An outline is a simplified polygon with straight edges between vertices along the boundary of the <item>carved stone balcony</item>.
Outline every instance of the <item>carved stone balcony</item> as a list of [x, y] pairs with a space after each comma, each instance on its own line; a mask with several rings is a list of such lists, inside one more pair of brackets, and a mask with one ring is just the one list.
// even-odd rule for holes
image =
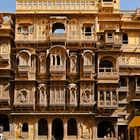
[[34, 111], [35, 107], [35, 103], [29, 102], [25, 103], [21, 103], [17, 102], [19, 103], [14, 103], [14, 107], [20, 110], [26, 110], [31, 109], [32, 110], [33, 109]]
[[77, 101], [75, 100], [70, 100], [69, 102], [68, 100], [68, 104], [67, 102], [68, 107], [77, 107]]
[[30, 66], [26, 65], [19, 65], [18, 67], [18, 71], [21, 73], [28, 73], [30, 69]]
[[28, 77], [29, 72], [30, 70], [30, 66], [26, 65], [19, 65], [18, 67], [18, 71], [19, 75], [24, 77]]
[[94, 37], [93, 33], [89, 32], [85, 32], [88, 34], [88, 33], [92, 35], [85, 36], [87, 35], [83, 35], [86, 33], [83, 33], [81, 38], [81, 42], [86, 43], [91, 43], [97, 41], [95, 39], [95, 35]]
[[7, 58], [0, 58], [0, 64], [1, 68], [3, 65], [4, 67], [9, 65], [9, 59]]
[[65, 105], [65, 98], [61, 99], [57, 98], [59, 99], [54, 98], [50, 100], [50, 106], [53, 107], [57, 106], [58, 107], [64, 107]]
[[[102, 80], [100, 82], [105, 82], [103, 80], [110, 80], [110, 82], [113, 82], [118, 83], [119, 74], [117, 70], [114, 68], [99, 68], [98, 77], [97, 76], [98, 80]], [[116, 81], [113, 81], [114, 80]]]
[[118, 90], [120, 92], [128, 92], [129, 91], [129, 87], [127, 86], [120, 86]]
[[91, 65], [84, 65], [83, 67], [83, 71], [87, 73], [93, 73], [94, 71], [94, 67]]
[[65, 41], [67, 37], [66, 34], [67, 33], [51, 33], [50, 36], [50, 41], [59, 41], [57, 42]]
[[118, 102], [116, 101], [98, 101], [98, 106], [99, 108], [108, 109], [116, 109], [118, 106]]
[[65, 66], [63, 65], [51, 65], [50, 68], [50, 72], [52, 76], [59, 77], [63, 76], [65, 73]]
[[28, 41], [32, 42], [30, 41], [35, 41], [36, 40], [33, 33], [31, 34], [32, 33], [28, 34], [29, 33], [25, 34], [21, 33], [17, 33], [16, 37], [16, 41], [21, 41], [19, 42], [23, 41], [22, 42]]
[[105, 41], [106, 44], [114, 44], [114, 38], [106, 38]]
[[2, 107], [6, 106], [10, 106], [10, 98], [8, 97], [1, 97], [0, 100], [0, 106]]
[[101, 3], [101, 7], [104, 8], [113, 8], [114, 6], [114, 2], [104, 2], [102, 1]]
[[139, 94], [140, 96], [140, 86], [136, 86], [136, 94]]
[[45, 102], [39, 101], [38, 105], [40, 106], [38, 107], [47, 107], [47, 101]]

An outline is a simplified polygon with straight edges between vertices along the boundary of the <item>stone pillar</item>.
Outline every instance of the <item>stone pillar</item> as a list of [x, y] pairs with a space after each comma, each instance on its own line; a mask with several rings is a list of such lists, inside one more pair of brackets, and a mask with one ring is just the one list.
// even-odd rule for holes
[[115, 133], [115, 137], [118, 138], [118, 124], [116, 123], [115, 127], [114, 125]]
[[78, 140], [80, 140], [81, 136], [81, 131], [80, 130], [81, 126], [80, 128], [80, 123], [77, 123], [77, 136]]
[[64, 140], [68, 139], [67, 138], [67, 123], [65, 121], [64, 126]]
[[49, 121], [48, 126], [48, 140], [51, 140], [52, 136], [52, 125]]
[[16, 124], [12, 123], [10, 125], [10, 134], [11, 140], [15, 140], [16, 138], [16, 134], [15, 125]]
[[35, 122], [34, 129], [34, 138], [35, 140], [38, 139], [38, 124], [39, 123]]
[[97, 138], [97, 128], [94, 124], [93, 129], [93, 133], [92, 131], [93, 135], [92, 133], [93, 137], [93, 140]]

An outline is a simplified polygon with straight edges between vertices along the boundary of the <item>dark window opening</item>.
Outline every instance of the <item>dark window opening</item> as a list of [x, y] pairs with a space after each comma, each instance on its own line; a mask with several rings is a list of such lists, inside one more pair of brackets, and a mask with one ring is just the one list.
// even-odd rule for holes
[[20, 27], [18, 27], [17, 30], [19, 32], [21, 32], [22, 28]]
[[120, 87], [127, 86], [127, 79], [125, 78], [120, 78], [119, 83], [119, 85]]
[[102, 91], [100, 91], [100, 101], [104, 101], [104, 92]]
[[54, 25], [53, 23], [52, 29], [52, 33], [65, 33], [65, 28], [64, 24], [60, 23], [55, 23]]
[[63, 128], [64, 130], [63, 125], [63, 124], [62, 120], [57, 118], [58, 119], [53, 120], [52, 127], [52, 133], [53, 137], [57, 140], [62, 140], [63, 138], [64, 132]]
[[125, 32], [123, 35], [123, 44], [128, 44], [128, 36]]
[[112, 33], [107, 33], [107, 38], [112, 38]]
[[0, 126], [3, 126], [3, 131], [9, 131], [9, 119], [7, 115], [0, 115]]
[[72, 118], [68, 120], [68, 135], [77, 135], [77, 123], [75, 119]]
[[140, 87], [140, 78], [137, 78], [137, 86]]
[[38, 135], [48, 135], [48, 125], [47, 120], [42, 118], [42, 119], [39, 120], [38, 125]]
[[57, 65], [60, 65], [60, 56], [57, 55]]
[[115, 137], [115, 131], [113, 126], [111, 122], [109, 121], [103, 121], [99, 123], [98, 128], [98, 137], [101, 138], [108, 137], [106, 138], [111, 138]]
[[91, 27], [86, 27], [85, 30], [85, 36], [91, 36]]
[[55, 56], [53, 55], [52, 57], [53, 61], [53, 65], [55, 65]]
[[22, 29], [24, 35], [27, 35], [28, 33], [28, 27], [26, 26], [25, 25]]
[[28, 124], [26, 123], [24, 123], [22, 127], [22, 132], [28, 132]]
[[100, 35], [99, 38], [99, 40], [103, 41], [104, 39], [104, 35]]
[[106, 91], [106, 100], [109, 101], [110, 101], [110, 91]]
[[113, 67], [113, 63], [111, 61], [107, 60], [104, 60], [100, 62], [99, 67], [102, 68], [109, 68]]

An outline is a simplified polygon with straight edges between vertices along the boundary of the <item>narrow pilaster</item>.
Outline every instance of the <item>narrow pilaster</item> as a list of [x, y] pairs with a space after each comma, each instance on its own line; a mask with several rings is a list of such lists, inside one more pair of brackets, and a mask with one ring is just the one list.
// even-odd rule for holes
[[35, 122], [34, 129], [34, 139], [37, 140], [38, 138], [38, 124], [39, 123]]
[[67, 138], [67, 123], [65, 121], [64, 126], [64, 140], [68, 139]]
[[48, 126], [48, 140], [51, 140], [52, 136], [52, 125], [49, 121]]
[[80, 125], [80, 123], [77, 123], [77, 136], [78, 140], [80, 140], [81, 136]]

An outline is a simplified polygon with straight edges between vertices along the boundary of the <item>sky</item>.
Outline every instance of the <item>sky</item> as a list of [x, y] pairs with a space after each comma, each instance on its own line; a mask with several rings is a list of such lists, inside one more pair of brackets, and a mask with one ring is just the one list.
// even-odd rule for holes
[[[16, 6], [15, 1], [17, 0], [0, 0], [0, 12], [15, 12], [16, 7], [15, 4]], [[121, 2], [121, 9], [124, 10], [133, 10], [137, 8], [140, 8], [140, 0], [120, 0]]]

